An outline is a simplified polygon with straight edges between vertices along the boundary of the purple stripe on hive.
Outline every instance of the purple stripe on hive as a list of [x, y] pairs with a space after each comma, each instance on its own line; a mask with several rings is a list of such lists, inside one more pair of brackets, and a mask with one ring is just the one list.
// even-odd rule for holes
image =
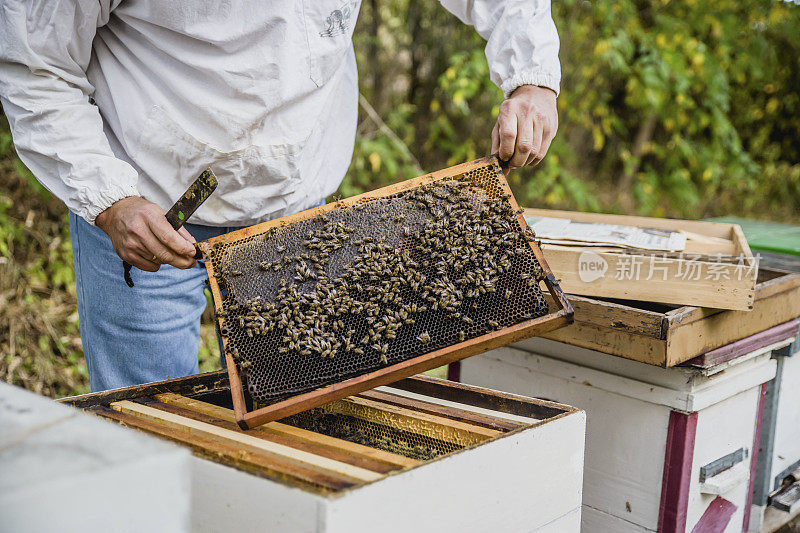
[[756, 417], [751, 459], [750, 472], [750, 478], [748, 484], [747, 500], [744, 510], [743, 527], [742, 531], [748, 531], [752, 504], [753, 500], [754, 486], [758, 461], [762, 423], [766, 396], [768, 388], [768, 383], [763, 383], [759, 390], [759, 396]]
[[722, 533], [726, 528], [732, 516], [738, 507], [731, 502], [721, 497], [717, 496], [710, 504], [692, 530], [692, 533]]
[[696, 367], [705, 368], [722, 363], [793, 336], [798, 335], [798, 324], [797, 320], [792, 320], [713, 350], [687, 361], [684, 365]]
[[697, 412], [688, 414], [671, 410], [668, 428], [659, 514], [658, 533], [684, 533], [686, 528], [687, 512], [693, 455], [697, 423]]
[[460, 382], [461, 368], [461, 361], [456, 361], [449, 364], [447, 371], [447, 379], [451, 381]]

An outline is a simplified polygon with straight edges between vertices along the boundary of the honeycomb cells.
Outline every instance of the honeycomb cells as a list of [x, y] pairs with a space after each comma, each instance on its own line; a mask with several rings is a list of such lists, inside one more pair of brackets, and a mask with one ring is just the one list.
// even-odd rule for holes
[[222, 320], [220, 331], [253, 399], [263, 405], [463, 342], [547, 314], [548, 308], [540, 287], [544, 274], [530, 245], [532, 234], [522, 227], [497, 176], [499, 168], [494, 164], [387, 196], [367, 199], [356, 205], [337, 207], [322, 214], [270, 228], [258, 234], [213, 246], [207, 258], [222, 298], [214, 304]]
[[390, 426], [376, 421], [352, 416], [339, 412], [330, 406], [314, 408], [281, 420], [284, 423], [326, 435], [405, 456], [413, 459], [430, 460], [463, 448], [465, 444], [437, 438], [424, 434], [417, 429], [400, 425]]

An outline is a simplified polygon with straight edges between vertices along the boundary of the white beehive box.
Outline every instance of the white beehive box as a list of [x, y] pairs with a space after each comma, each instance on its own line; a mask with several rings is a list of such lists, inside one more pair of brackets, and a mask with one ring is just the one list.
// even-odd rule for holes
[[[296, 445], [287, 440], [289, 433], [298, 434], [297, 427], [287, 420], [246, 431], [235, 430], [231, 410], [208, 406], [210, 402], [224, 403], [229, 397], [224, 373], [213, 373], [66, 400], [73, 404], [130, 426], [156, 433], [189, 446], [196, 452], [192, 464], [192, 531], [347, 532], [394, 532], [425, 531], [448, 532], [518, 531], [577, 532], [580, 524], [585, 413], [571, 407], [428, 378], [413, 378], [323, 406], [326, 410], [360, 417], [366, 412], [357, 410], [367, 405], [380, 415], [372, 419], [389, 428], [404, 420], [403, 430], [445, 439], [455, 430], [469, 432], [467, 421], [484, 421], [481, 439], [448, 453], [383, 473], [367, 472], [369, 462], [348, 463], [347, 450], [361, 454], [360, 459], [386, 459], [386, 451], [357, 446], [326, 434], [312, 436], [306, 427]], [[327, 480], [341, 473], [349, 487], [321, 489], [292, 480], [290, 470], [269, 464], [270, 456], [258, 456], [258, 446], [266, 446], [278, 459], [300, 464], [313, 475], [324, 474]], [[254, 443], [252, 438], [268, 435], [259, 431], [290, 431], [280, 436], [286, 446], [280, 449], [271, 442]], [[314, 456], [314, 447], [323, 445], [336, 456]], [[230, 455], [219, 444], [229, 445], [241, 441], [241, 450]], [[211, 443], [196, 440], [199, 435], [204, 438], [215, 437]], [[493, 424], [508, 430], [488, 430]], [[251, 468], [257, 459], [264, 468]], [[195, 414], [179, 407], [200, 409]]]
[[528, 339], [511, 347], [494, 350], [461, 362], [461, 381], [566, 402], [584, 409], [588, 417], [582, 527], [587, 532], [693, 531], [702, 531], [716, 523], [714, 531], [740, 532], [749, 512], [754, 445], [765, 383], [774, 377], [776, 364], [769, 356], [776, 345], [766, 346], [726, 362], [705, 369], [680, 367], [660, 368], [545, 339]]
[[[750, 529], [754, 531], [772, 532], [800, 513], [800, 500], [789, 499], [781, 505], [769, 505], [770, 497], [780, 490], [785, 480], [800, 468], [800, 341], [796, 336], [792, 343], [773, 352], [777, 367], [775, 378], [768, 383], [760, 440], [760, 452], [756, 474], [753, 504], [751, 514]], [[794, 320], [795, 331], [800, 320]]]
[[0, 531], [33, 533], [57, 531], [61, 533], [107, 531], [132, 532], [190, 532], [190, 453], [149, 436], [125, 430], [16, 387], [0, 382]]
[[454, 532], [508, 531], [577, 532], [580, 526], [581, 453], [575, 446], [554, 444], [582, 440], [582, 419], [578, 415], [472, 449], [340, 494], [321, 496], [295, 489], [199, 458], [194, 460], [193, 531], [346, 532], [372, 531], [391, 532], [427, 531]]

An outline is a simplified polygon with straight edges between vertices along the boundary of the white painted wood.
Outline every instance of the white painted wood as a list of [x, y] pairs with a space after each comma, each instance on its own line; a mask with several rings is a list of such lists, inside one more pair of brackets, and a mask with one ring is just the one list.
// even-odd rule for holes
[[322, 533], [394, 532], [481, 533], [487, 531], [539, 531], [543, 533], [579, 532], [586, 413], [576, 412], [558, 419], [479, 445], [355, 489], [327, 496], [318, 495], [200, 459], [193, 460], [193, 530], [202, 532], [235, 531], [288, 533], [312, 531]]
[[580, 441], [585, 433], [585, 413], [577, 412], [542, 425], [506, 436], [443, 458], [335, 497], [327, 507], [323, 522], [327, 533], [379, 530], [383, 533], [405, 533], [410, 531], [465, 532], [508, 531], [534, 531], [580, 508], [583, 464], [583, 448]]
[[534, 533], [551, 533], [574, 532], [579, 532], [581, 529], [581, 508], [579, 507], [572, 511], [542, 526], [532, 530]]
[[[677, 390], [663, 384], [675, 381], [667, 375], [660, 385], [654, 378], [648, 382], [624, 375], [620, 375], [524, 351], [509, 346], [490, 351], [480, 357], [506, 362], [522, 368], [535, 367], [537, 372], [542, 372], [552, 376], [564, 376], [569, 375], [572, 380], [580, 383], [589, 382], [591, 386], [640, 400], [667, 406], [674, 409], [686, 412], [698, 411], [734, 395], [740, 391], [764, 383], [775, 376], [776, 363], [770, 360], [770, 355], [765, 353], [745, 362], [741, 367], [731, 368], [722, 375], [703, 376], [699, 379], [678, 379], [681, 389]], [[677, 370], [649, 366], [651, 369], [668, 374]], [[473, 363], [472, 358], [461, 364], [463, 368]], [[687, 369], [681, 368], [676, 371], [683, 375]], [[494, 383], [493, 388], [503, 389], [500, 385]], [[599, 354], [607, 358], [613, 357]]]
[[[716, 387], [718, 382], [711, 379], [711, 374], [724, 370], [733, 370], [747, 374], [752, 368], [762, 365], [763, 359], [770, 357], [770, 350], [762, 348], [711, 368], [715, 371], [709, 371], [687, 367], [678, 367], [664, 368], [632, 360], [600, 353], [596, 351], [542, 338], [535, 337], [511, 345], [509, 349], [518, 349], [525, 352], [539, 354], [555, 359], [574, 363], [584, 367], [596, 369], [608, 373], [631, 378], [641, 382], [661, 386], [675, 391], [698, 392], [708, 386]], [[771, 345], [777, 348], [785, 345], [785, 340]]]
[[411, 392], [386, 386], [382, 386], [375, 389], [377, 391], [394, 394], [402, 397], [433, 403], [442, 406], [454, 408], [473, 413], [480, 414], [513, 422], [517, 422], [525, 424], [532, 424], [538, 421], [538, 419], [487, 409], [466, 404], [442, 399]]
[[647, 533], [654, 532], [657, 530], [645, 528], [639, 525], [621, 518], [584, 505], [582, 511], [581, 531], [585, 533]]
[[[433, 532], [538, 531], [544, 533], [578, 532], [580, 526], [586, 417], [584, 411], [571, 412], [364, 485], [330, 495], [321, 495], [243, 472], [189, 455], [188, 450], [38, 398], [48, 409], [30, 409], [8, 400], [0, 383], [0, 531], [106, 531], [141, 532], [221, 531], [310, 532]], [[211, 431], [194, 423], [193, 430]]]
[[690, 531], [717, 495], [702, 493], [699, 480], [701, 467], [740, 448], [744, 448], [748, 453], [742, 464], [746, 472], [745, 481], [733, 486], [726, 492], [719, 495], [738, 506], [725, 529], [725, 533], [742, 532], [744, 512], [748, 501], [748, 492], [749, 472], [752, 455], [752, 446], [755, 429], [759, 394], [759, 387], [753, 387], [699, 412], [698, 414], [687, 515], [687, 530]]
[[774, 508], [770, 506], [765, 509], [762, 523], [760, 529], [758, 529], [759, 533], [774, 533], [788, 522], [796, 518], [800, 515], [800, 509], [795, 510], [793, 513], [788, 513]]
[[777, 413], [777, 421], [775, 429], [772, 466], [770, 478], [770, 488], [772, 488], [772, 480], [783, 471], [800, 461], [800, 354], [796, 354], [790, 357], [784, 357], [780, 383]]
[[510, 364], [492, 357], [478, 356], [462, 361], [461, 378], [464, 382], [481, 386], [492, 386], [507, 391], [579, 406], [587, 412], [587, 428], [583, 502], [611, 515], [626, 516], [628, 520], [655, 530], [657, 526], [669, 409], [657, 404], [628, 397], [594, 386], [593, 376], [583, 376], [575, 365], [560, 367], [562, 376], [554, 376], [552, 372], [544, 372], [537, 363], [545, 363], [548, 358], [537, 356], [527, 360], [531, 365], [527, 367]]
[[[716, 495], [700, 493], [699, 468], [743, 446], [751, 453], [760, 385], [775, 376], [775, 363], [764, 349], [749, 354], [718, 372], [704, 373], [696, 369], [680, 368], [665, 369], [544, 339], [533, 339], [491, 352], [462, 361], [461, 378], [464, 382], [569, 404], [587, 410], [587, 436], [583, 518], [583, 531], [655, 531], [657, 527], [669, 411], [699, 412], [686, 528], [689, 532]], [[738, 507], [726, 531], [741, 531], [749, 478], [750, 455], [735, 474], [728, 474], [732, 479], [721, 478], [717, 491]], [[523, 351], [519, 347], [543, 349], [548, 355]]]
[[723, 496], [740, 485], [749, 481], [750, 475], [750, 466], [749, 461], [745, 461], [734, 466], [700, 483], [699, 490], [701, 494], [706, 494], [718, 496]]
[[189, 474], [190, 454], [187, 450], [141, 433], [129, 430], [0, 382], [0, 527], [1, 531], [52, 532], [118, 531], [123, 532], [189, 532], [190, 491]]
[[240, 531], [252, 532], [289, 533], [321, 531], [318, 527], [318, 516], [320, 509], [326, 505], [324, 498], [315, 494], [252, 475], [197, 457], [193, 457], [191, 477], [192, 481], [192, 532], [211, 533]]
[[606, 354], [569, 344], [540, 337], [533, 337], [510, 345], [509, 348], [516, 349], [526, 352], [544, 355], [550, 358], [578, 364], [584, 367], [603, 371], [612, 374], [624, 376], [630, 376], [642, 382], [656, 384], [679, 390], [686, 382], [686, 377], [679, 373], [665, 374], [660, 367], [620, 357], [610, 357]]
[[750, 521], [749, 526], [747, 530], [749, 532], [754, 531], [752, 532], [759, 531], [762, 527], [765, 520], [765, 516], [766, 506], [758, 505], [751, 505]]

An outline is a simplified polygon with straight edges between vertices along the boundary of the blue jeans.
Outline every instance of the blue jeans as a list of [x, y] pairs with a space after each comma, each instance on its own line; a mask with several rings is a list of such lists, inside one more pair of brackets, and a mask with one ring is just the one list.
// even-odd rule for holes
[[[122, 263], [106, 233], [70, 212], [69, 218], [76, 280], [80, 330], [92, 391], [99, 391], [189, 375], [198, 373], [198, 355], [200, 332], [200, 318], [207, 303], [204, 291], [207, 273], [201, 261], [193, 269], [182, 270], [165, 264], [155, 274], [134, 268], [131, 272], [136, 287], [130, 288], [124, 282]], [[185, 224], [188, 230], [198, 242], [239, 228], [222, 228]]]

